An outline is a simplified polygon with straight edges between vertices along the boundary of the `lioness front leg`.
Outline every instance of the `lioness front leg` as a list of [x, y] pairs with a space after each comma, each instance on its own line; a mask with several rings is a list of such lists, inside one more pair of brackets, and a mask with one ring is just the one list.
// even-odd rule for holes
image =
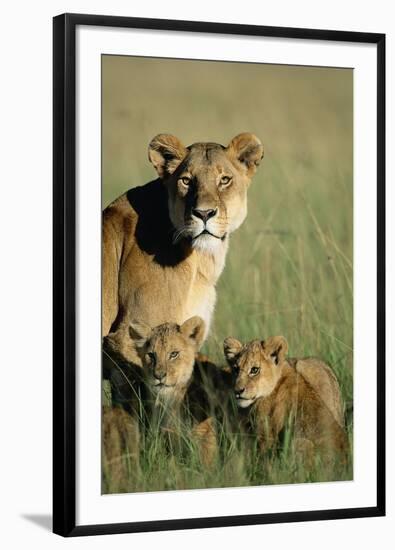
[[116, 319], [119, 307], [118, 300], [118, 287], [119, 269], [121, 253], [119, 243], [119, 235], [109, 214], [103, 216], [103, 241], [102, 266], [102, 337], [105, 337], [110, 331], [112, 325]]

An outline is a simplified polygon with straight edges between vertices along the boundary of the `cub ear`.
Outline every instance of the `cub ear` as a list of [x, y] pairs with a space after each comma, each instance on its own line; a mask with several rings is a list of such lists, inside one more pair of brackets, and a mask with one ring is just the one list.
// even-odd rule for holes
[[285, 359], [288, 352], [288, 344], [286, 340], [283, 336], [275, 336], [269, 338], [265, 341], [262, 342], [262, 346], [265, 352], [271, 359], [276, 365], [281, 364]]
[[248, 176], [251, 177], [256, 173], [256, 169], [263, 157], [263, 146], [258, 138], [254, 134], [248, 133], [241, 133], [232, 139], [227, 148], [227, 150], [231, 156], [235, 158], [239, 162], [247, 169]]
[[195, 346], [198, 351], [203, 342], [205, 329], [205, 324], [202, 318], [198, 316], [194, 316], [185, 321], [180, 327], [181, 332], [186, 336], [194, 341]]
[[160, 178], [162, 178], [173, 173], [187, 154], [187, 150], [178, 138], [169, 134], [159, 134], [150, 141], [148, 152], [149, 159], [155, 168]]
[[129, 335], [135, 342], [136, 347], [139, 348], [143, 347], [149, 338], [151, 334], [152, 330], [150, 326], [144, 322], [139, 320], [133, 320], [129, 326]]
[[238, 340], [234, 338], [230, 337], [229, 337], [224, 340], [223, 348], [224, 346], [224, 354], [226, 359], [231, 366], [243, 347], [243, 344]]

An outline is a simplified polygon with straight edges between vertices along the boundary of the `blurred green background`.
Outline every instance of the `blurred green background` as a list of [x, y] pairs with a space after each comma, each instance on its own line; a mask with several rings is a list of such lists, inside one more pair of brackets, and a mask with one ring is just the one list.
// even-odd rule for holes
[[226, 145], [234, 135], [246, 131], [255, 133], [264, 144], [265, 156], [250, 188], [248, 216], [241, 228], [232, 235], [226, 266], [217, 287], [218, 298], [212, 330], [204, 349], [212, 358], [223, 362], [222, 343], [225, 336], [233, 336], [246, 340], [282, 334], [288, 339], [291, 356], [319, 356], [330, 363], [338, 376], [347, 407], [352, 405], [353, 287], [353, 71], [348, 69], [102, 56], [102, 140], [103, 208], [126, 190], [154, 179], [156, 174], [147, 157], [148, 142], [157, 134], [163, 132], [175, 134], [186, 145], [199, 141], [213, 141]]

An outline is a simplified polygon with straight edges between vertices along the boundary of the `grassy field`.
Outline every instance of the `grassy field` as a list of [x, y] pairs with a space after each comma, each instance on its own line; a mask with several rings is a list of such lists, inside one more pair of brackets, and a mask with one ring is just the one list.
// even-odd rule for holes
[[[265, 145], [265, 157], [249, 191], [249, 208], [247, 220], [232, 236], [226, 267], [218, 285], [218, 298], [212, 330], [203, 350], [215, 361], [223, 362], [222, 341], [228, 335], [247, 340], [281, 334], [287, 338], [291, 356], [318, 356], [330, 363], [337, 375], [348, 411], [352, 409], [353, 391], [353, 176], [352, 170], [353, 90], [352, 70], [244, 64], [196, 62], [103, 57], [103, 207], [129, 188], [155, 179], [154, 169], [147, 160], [147, 145], [156, 133], [165, 132], [176, 134], [186, 145], [196, 141], [215, 141], [226, 145], [234, 135], [243, 131], [254, 132]], [[225, 441], [220, 461], [210, 473], [200, 466], [194, 451], [171, 457], [164, 450], [159, 436], [155, 433], [147, 436], [142, 457], [142, 470], [138, 484], [127, 490], [152, 490], [325, 480], [323, 469], [307, 472], [298, 466], [288, 448], [284, 448], [280, 456], [263, 464], [252, 451], [248, 456], [248, 466], [239, 441]], [[353, 470], [350, 466], [339, 478], [350, 478]], [[352, 444], [352, 415], [349, 414], [349, 437]]]

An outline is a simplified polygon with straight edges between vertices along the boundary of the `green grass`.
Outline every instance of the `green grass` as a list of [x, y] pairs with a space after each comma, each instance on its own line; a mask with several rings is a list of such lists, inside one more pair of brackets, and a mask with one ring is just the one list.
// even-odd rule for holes
[[[350, 462], [345, 465], [336, 465], [331, 471], [320, 461], [320, 457], [316, 455], [314, 464], [307, 467], [300, 454], [295, 452], [292, 445], [292, 426], [287, 426], [275, 453], [262, 455], [254, 435], [235, 430], [230, 422], [225, 428], [224, 424], [218, 423], [218, 435], [219, 451], [217, 459], [208, 467], [201, 462], [197, 444], [191, 434], [192, 422], [187, 420], [181, 421], [175, 436], [170, 440], [169, 433], [160, 428], [160, 419], [147, 418], [142, 410], [140, 422], [141, 431], [140, 440], [141, 448], [139, 466], [134, 460], [133, 449], [125, 447], [123, 457], [117, 457], [116, 461], [121, 460], [124, 465], [124, 475], [119, 486], [112, 475], [111, 465], [104, 462], [103, 493], [160, 491], [169, 490], [235, 487], [293, 483], [305, 483], [352, 479], [352, 429], [349, 430]], [[234, 429], [228, 429], [231, 424]]]
[[[155, 174], [147, 159], [147, 145], [154, 135], [161, 132], [174, 133], [187, 145], [196, 141], [215, 141], [225, 144], [240, 131], [251, 131], [260, 137], [265, 147], [265, 157], [250, 188], [248, 217], [242, 227], [232, 235], [226, 267], [217, 287], [218, 297], [212, 329], [203, 351], [214, 361], [223, 362], [222, 343], [225, 336], [234, 336], [242, 340], [281, 334], [287, 338], [291, 356], [317, 356], [331, 364], [338, 378], [345, 403], [351, 408], [353, 397], [353, 249], [352, 70], [242, 64], [195, 62], [106, 57], [103, 61], [103, 207], [129, 188], [154, 179]], [[246, 459], [242, 444], [237, 440], [224, 443], [220, 462], [211, 472], [204, 471], [193, 452], [170, 458], [161, 446], [159, 435], [147, 439], [141, 458], [142, 462], [139, 490], [151, 490], [250, 485], [321, 480], [325, 473], [322, 469], [314, 472], [302, 471], [288, 452], [262, 464], [254, 452]], [[352, 442], [352, 419], [349, 420], [349, 437]], [[352, 474], [352, 466], [344, 475], [349, 478]]]

